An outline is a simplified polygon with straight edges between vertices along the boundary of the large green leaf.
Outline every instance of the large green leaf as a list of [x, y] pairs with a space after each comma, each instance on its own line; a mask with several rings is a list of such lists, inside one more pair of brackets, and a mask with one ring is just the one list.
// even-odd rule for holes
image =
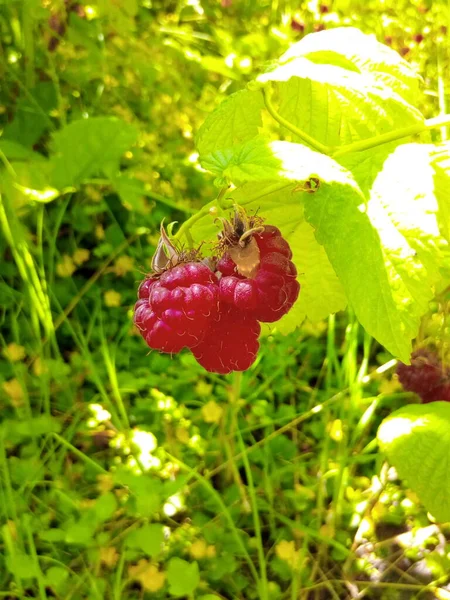
[[[386, 160], [372, 187], [370, 205], [377, 206], [377, 214], [383, 209], [392, 224], [387, 223], [388, 228], [385, 232], [390, 242], [394, 227], [405, 241], [399, 239], [398, 247], [402, 248], [401, 253], [402, 263], [407, 263], [410, 270], [414, 269], [419, 276], [423, 270], [422, 282], [428, 281], [430, 287], [442, 278], [450, 280], [450, 251], [449, 242], [441, 234], [439, 223], [439, 205], [437, 195], [441, 200], [441, 207], [450, 207], [450, 199], [449, 195], [436, 190], [436, 173], [432, 163], [435, 147], [427, 144], [405, 144], [398, 147]], [[440, 174], [439, 181], [449, 186], [450, 172]]]
[[207, 117], [199, 131], [196, 140], [197, 148], [201, 156], [219, 149], [227, 148], [250, 139], [258, 134], [258, 128], [262, 126], [261, 111], [263, 107], [263, 100], [261, 91], [251, 91], [244, 89], [233, 94], [223, 101], [217, 109]]
[[397, 470], [400, 477], [406, 479], [411, 489], [415, 491], [427, 509], [439, 521], [450, 521], [450, 472], [448, 468], [450, 452], [450, 404], [445, 402], [434, 402], [423, 405], [412, 405], [404, 407], [394, 413], [384, 420], [378, 431], [378, 438], [381, 447]]
[[308, 36], [294, 46], [273, 66], [256, 79], [263, 87], [275, 83], [279, 94], [279, 113], [292, 124], [319, 141], [329, 146], [337, 146], [368, 138], [397, 129], [420, 123], [424, 120], [419, 110], [409, 103], [417, 99], [417, 76], [396, 53], [380, 44], [373, 39], [352, 28], [341, 28]]
[[431, 164], [434, 174], [434, 189], [439, 207], [438, 220], [441, 233], [447, 240], [450, 244], [450, 142], [446, 142], [435, 146], [429, 146], [431, 160]]
[[118, 169], [119, 161], [122, 154], [134, 144], [137, 138], [137, 130], [134, 126], [119, 119], [111, 117], [94, 117], [73, 122], [53, 135], [53, 148], [54, 154], [52, 158], [53, 170], [53, 185], [60, 190], [70, 186], [79, 186], [85, 179], [98, 174], [103, 174], [107, 171]]
[[352, 179], [347, 170], [329, 157], [314, 151], [306, 146], [283, 141], [275, 141], [271, 142], [261, 137], [256, 137], [251, 140], [231, 148], [217, 150], [204, 156], [202, 160], [202, 166], [218, 176], [222, 179], [230, 181], [237, 185], [253, 181], [306, 181], [312, 178], [318, 178], [330, 182], [334, 181], [349, 184]]
[[200, 581], [199, 568], [197, 562], [190, 563], [178, 557], [173, 557], [168, 561], [167, 575], [167, 579], [169, 586], [169, 593], [174, 596], [191, 596], [194, 591], [197, 587]]
[[289, 49], [280, 59], [280, 63], [285, 62], [297, 57], [305, 57], [317, 64], [326, 63], [371, 76], [377, 82], [392, 89], [410, 103], [415, 105], [418, 98], [420, 77], [406, 61], [394, 50], [376, 40], [375, 36], [365, 34], [355, 27], [340, 27], [308, 35], [297, 43], [292, 45]]

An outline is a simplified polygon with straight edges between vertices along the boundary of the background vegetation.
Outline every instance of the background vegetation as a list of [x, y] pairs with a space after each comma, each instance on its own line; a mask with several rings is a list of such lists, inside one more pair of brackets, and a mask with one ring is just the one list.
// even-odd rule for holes
[[[427, 118], [447, 111], [448, 94], [450, 6], [443, 2], [395, 0], [314, 2], [221, 0], [198, 1], [102, 0], [84, 3], [43, 0], [1, 0], [0, 5], [1, 135], [0, 342], [0, 597], [82, 599], [168, 597], [241, 599], [450, 598], [450, 527], [436, 524], [381, 456], [374, 438], [382, 418], [417, 398], [402, 391], [392, 374], [395, 362], [361, 329], [350, 310], [319, 324], [306, 322], [289, 336], [266, 335], [256, 365], [241, 377], [208, 375], [188, 353], [173, 358], [148, 351], [130, 322], [137, 286], [148, 269], [162, 219], [181, 222], [216, 196], [212, 177], [200, 169], [193, 138], [205, 118], [225, 96], [241, 88], [265, 64], [309, 32], [352, 24], [398, 50], [423, 75], [425, 94], [421, 110]], [[441, 316], [429, 321], [441, 328]]]

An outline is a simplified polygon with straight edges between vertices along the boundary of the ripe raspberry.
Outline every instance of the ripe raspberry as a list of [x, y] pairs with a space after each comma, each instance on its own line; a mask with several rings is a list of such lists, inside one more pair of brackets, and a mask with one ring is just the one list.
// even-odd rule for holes
[[218, 294], [219, 296], [218, 280], [212, 271], [202, 263], [190, 262], [180, 264], [167, 270], [159, 277], [152, 277], [141, 283], [138, 293], [139, 299], [135, 306], [134, 321], [150, 348], [170, 353], [176, 353], [185, 347], [192, 348], [202, 340], [212, 320], [217, 316], [219, 307]]
[[422, 348], [415, 351], [411, 356], [411, 365], [406, 365], [399, 363], [397, 370], [398, 377], [405, 390], [413, 392], [420, 396], [424, 403], [441, 400], [450, 401], [450, 373], [448, 369], [444, 369], [438, 356], [433, 352], [425, 348]]
[[204, 338], [192, 351], [198, 363], [208, 371], [222, 374], [226, 374], [235, 371], [243, 371], [249, 368], [255, 361], [259, 347], [258, 339], [261, 329], [256, 319], [238, 310], [234, 306], [221, 305], [219, 314], [210, 327]]
[[262, 322], [273, 322], [277, 321], [290, 310], [297, 298], [300, 290], [300, 286], [296, 279], [297, 272], [295, 266], [291, 261], [292, 253], [288, 243], [283, 238], [280, 231], [275, 226], [265, 226], [262, 232], [253, 234], [259, 250], [259, 266], [253, 278], [244, 277], [237, 272], [236, 265], [227, 252], [218, 264], [218, 271], [222, 273], [220, 284], [220, 301], [233, 305], [241, 310], [250, 311], [252, 316]]

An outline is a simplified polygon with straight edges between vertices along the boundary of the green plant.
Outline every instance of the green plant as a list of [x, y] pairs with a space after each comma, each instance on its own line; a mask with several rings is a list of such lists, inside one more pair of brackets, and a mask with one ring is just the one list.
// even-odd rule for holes
[[[450, 123], [450, 114], [426, 120], [417, 108], [421, 80], [397, 53], [353, 28], [341, 28], [309, 35], [293, 46], [244, 89], [230, 96], [206, 120], [196, 139], [201, 164], [216, 176], [216, 184], [222, 189], [217, 198], [183, 224], [177, 235], [195, 243], [214, 239], [215, 227], [212, 215], [224, 214], [235, 204], [262, 216], [280, 228], [292, 249], [303, 291], [294, 309], [278, 324], [284, 333], [298, 327], [306, 315], [323, 318], [349, 304], [363, 327], [395, 357], [409, 364], [413, 338], [417, 336], [422, 318], [435, 294], [446, 288], [450, 280], [450, 235], [449, 228], [450, 144], [429, 142], [434, 129]], [[402, 467], [403, 477], [413, 477], [415, 466]], [[428, 409], [444, 418], [439, 404]], [[425, 476], [432, 479], [434, 462], [430, 464]], [[450, 512], [443, 508], [440, 517], [450, 519]], [[397, 465], [396, 452], [390, 452], [391, 461]], [[410, 142], [411, 136], [421, 137], [422, 141]]]

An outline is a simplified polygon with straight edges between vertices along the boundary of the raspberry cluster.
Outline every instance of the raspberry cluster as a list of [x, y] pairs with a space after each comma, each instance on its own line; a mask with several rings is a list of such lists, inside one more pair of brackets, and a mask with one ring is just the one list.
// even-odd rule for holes
[[190, 349], [198, 362], [208, 371], [222, 374], [249, 369], [256, 359], [259, 348], [260, 322], [274, 323], [290, 310], [297, 299], [300, 289], [290, 247], [277, 228], [269, 225], [263, 226], [261, 219], [248, 220], [237, 212], [233, 223], [223, 220], [224, 230], [220, 237], [219, 247], [221, 258], [202, 262], [195, 251], [185, 255], [178, 253], [162, 229], [160, 242], [152, 264], [153, 273], [140, 284], [134, 315], [134, 322], [149, 347], [167, 353], [176, 353], [185, 348]]
[[422, 348], [415, 351], [411, 356], [411, 365], [406, 365], [400, 362], [397, 368], [397, 374], [400, 381], [405, 390], [416, 393], [422, 400], [425, 403], [436, 401], [450, 401], [450, 369], [442, 365], [441, 361], [436, 353], [426, 348]]

